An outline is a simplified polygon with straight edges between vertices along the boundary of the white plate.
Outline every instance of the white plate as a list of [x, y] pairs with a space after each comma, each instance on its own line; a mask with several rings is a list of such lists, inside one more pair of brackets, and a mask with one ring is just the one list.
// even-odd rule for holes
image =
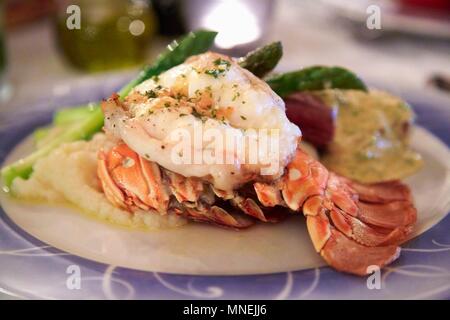
[[[107, 264], [141, 270], [183, 274], [222, 275], [259, 274], [307, 269], [324, 265], [323, 261], [314, 251], [305, 227], [303, 216], [293, 217], [279, 224], [261, 224], [244, 231], [233, 231], [202, 224], [193, 223], [177, 229], [145, 232], [118, 227], [92, 219], [70, 208], [20, 203], [3, 194], [0, 199], [2, 207], [12, 220], [23, 229], [35, 237], [57, 248], [82, 257]], [[417, 174], [407, 179], [407, 184], [411, 187], [418, 212], [418, 221], [414, 235], [419, 235], [440, 221], [450, 209], [450, 151], [444, 144], [423, 128], [415, 127], [411, 139], [413, 147], [423, 155], [425, 162], [424, 168]], [[11, 162], [29, 152], [32, 145], [26, 141], [12, 151], [7, 160]]]

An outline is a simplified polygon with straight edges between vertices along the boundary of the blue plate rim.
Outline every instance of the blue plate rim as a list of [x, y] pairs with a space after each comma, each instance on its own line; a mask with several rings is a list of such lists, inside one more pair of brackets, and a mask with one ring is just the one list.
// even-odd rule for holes
[[[90, 297], [102, 299], [128, 298], [139, 299], [282, 299], [370, 299], [429, 298], [450, 299], [450, 285], [444, 287], [437, 285], [437, 289], [426, 292], [416, 292], [411, 289], [411, 285], [405, 286], [405, 276], [413, 285], [416, 280], [417, 288], [425, 288], [422, 278], [429, 279], [450, 280], [450, 235], [446, 231], [450, 226], [450, 216], [446, 217], [438, 224], [419, 237], [408, 242], [400, 259], [393, 264], [392, 270], [406, 266], [416, 266], [417, 270], [404, 270], [398, 274], [394, 271], [389, 272], [389, 285], [379, 290], [371, 290], [367, 288], [367, 279], [340, 273], [326, 267], [293, 272], [259, 275], [235, 276], [202, 276], [180, 275], [140, 271], [106, 265], [69, 254], [47, 245], [20, 229], [0, 208], [0, 261], [14, 260], [12, 264], [18, 263], [39, 266], [40, 273], [34, 277], [50, 277], [49, 270], [56, 266], [79, 265], [85, 278], [98, 280], [87, 281], [81, 290], [69, 290], [66, 285], [60, 285], [46, 293], [41, 284], [36, 292], [27, 288], [10, 287], [0, 275], [0, 291], [21, 297], [34, 299], [51, 298], [75, 299]], [[35, 127], [49, 122], [54, 108], [42, 101], [34, 111], [21, 116], [21, 121], [0, 122], [0, 163], [10, 150]], [[437, 135], [449, 147], [450, 137], [448, 133], [450, 109], [416, 98], [410, 101], [418, 115], [418, 123]], [[79, 103], [79, 99], [73, 96], [62, 98], [65, 103], [58, 101], [54, 105], [69, 105]], [[30, 255], [10, 255], [6, 252], [17, 251], [22, 252], [34, 252]], [[69, 275], [63, 272], [58, 276], [62, 284]], [[89, 100], [100, 100], [93, 95]], [[428, 264], [418, 263], [425, 260]], [[34, 275], [27, 274], [28, 279]], [[19, 246], [15, 248], [12, 242]], [[344, 293], [341, 288], [346, 288]]]

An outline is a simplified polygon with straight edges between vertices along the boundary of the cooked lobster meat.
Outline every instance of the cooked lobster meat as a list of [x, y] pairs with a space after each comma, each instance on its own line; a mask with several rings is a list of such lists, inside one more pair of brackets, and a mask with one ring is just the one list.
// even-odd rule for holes
[[[277, 222], [289, 215], [303, 213], [313, 245], [329, 265], [338, 270], [364, 276], [369, 266], [383, 267], [397, 258], [400, 251], [399, 244], [406, 240], [416, 222], [416, 213], [408, 187], [398, 181], [372, 185], [362, 185], [335, 174], [297, 147], [301, 137], [300, 129], [287, 119], [283, 102], [264, 82], [240, 67], [233, 59], [212, 52], [191, 58], [183, 64], [164, 73], [157, 79], [148, 80], [139, 86], [122, 102], [115, 95], [102, 104], [105, 117], [105, 132], [118, 142], [112, 149], [100, 151], [98, 157], [98, 175], [103, 191], [110, 202], [133, 213], [137, 209], [148, 210], [150, 214], [174, 213], [196, 221], [210, 223], [235, 229], [247, 228], [258, 222]], [[197, 129], [215, 134], [195, 140]], [[231, 137], [233, 141], [247, 142], [239, 149], [225, 139]]]

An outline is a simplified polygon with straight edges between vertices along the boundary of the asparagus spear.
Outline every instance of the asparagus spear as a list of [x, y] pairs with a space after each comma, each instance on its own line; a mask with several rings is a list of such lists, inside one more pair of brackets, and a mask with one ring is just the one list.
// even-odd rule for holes
[[267, 82], [276, 93], [282, 97], [284, 97], [294, 92], [305, 91], [320, 90], [329, 88], [350, 89], [354, 89], [366, 91], [367, 89], [366, 85], [352, 72], [343, 68], [337, 67], [313, 66], [307, 68], [274, 76], [268, 79]]
[[282, 46], [281, 42], [273, 42], [273, 43], [266, 45], [248, 53], [246, 56], [239, 59], [238, 62], [240, 66], [248, 70], [258, 77], [262, 78], [264, 76], [275, 68], [281, 58], [283, 53]]
[[16, 177], [28, 178], [32, 172], [32, 168], [35, 162], [40, 158], [45, 156], [64, 142], [68, 142], [84, 138], [89, 132], [94, 132], [100, 129], [103, 125], [103, 115], [101, 109], [97, 107], [91, 116], [78, 123], [72, 125], [60, 135], [28, 156], [19, 160], [12, 164], [5, 167], [1, 170], [1, 176], [6, 188], [10, 188], [13, 181]]
[[123, 98], [130, 92], [133, 87], [147, 79], [153, 76], [155, 76], [177, 65], [182, 63], [190, 56], [202, 53], [204, 52], [212, 45], [217, 32], [207, 31], [200, 31], [192, 32], [180, 42], [175, 41], [170, 44], [165, 52], [159, 55], [154, 64], [145, 68], [141, 72], [138, 77], [129, 83], [119, 91], [119, 96]]
[[[172, 67], [182, 63], [190, 56], [204, 52], [211, 46], [217, 33], [210, 31], [200, 30], [195, 32], [191, 32], [180, 41], [176, 40], [169, 44], [166, 50], [158, 56], [153, 64], [145, 67], [136, 78], [131, 81], [121, 89], [118, 93], [121, 99], [125, 98], [134, 87], [144, 81], [154, 76], [156, 76]], [[55, 114], [53, 123], [57, 125], [69, 123], [73, 121], [77, 121], [88, 115], [92, 110], [99, 106], [96, 104], [91, 104], [61, 109]]]
[[[256, 49], [238, 60], [240, 66], [247, 69], [257, 76], [262, 77], [273, 69], [277, 64], [281, 58], [282, 54], [282, 47], [281, 42], [275, 42]], [[54, 124], [59, 125], [64, 125], [74, 121], [78, 121], [89, 114], [95, 108], [95, 104], [66, 108], [56, 111], [53, 121]], [[147, 69], [142, 71], [143, 73], [147, 72], [158, 74], [177, 64], [182, 63], [186, 57], [173, 54], [172, 60], [166, 59], [161, 59], [162, 54], [155, 64]], [[120, 96], [126, 96], [133, 87], [149, 77], [144, 75], [142, 79], [137, 78], [124, 87], [119, 93]], [[183, 46], [182, 42], [179, 47]], [[153, 71], [148, 70], [151, 68]]]
[[41, 127], [37, 129], [33, 132], [33, 137], [36, 143], [45, 139], [48, 135], [50, 131], [50, 128], [46, 127]]
[[[83, 139], [100, 130], [103, 125], [103, 113], [97, 104], [88, 115], [81, 120], [70, 125], [57, 137], [49, 142], [44, 146], [28, 156], [12, 164], [5, 167], [1, 170], [1, 177], [6, 187], [10, 188], [13, 180], [17, 177], [28, 178], [32, 172], [32, 168], [35, 162], [40, 158], [45, 156], [61, 144], [67, 142]], [[170, 44], [165, 52], [158, 56], [154, 64], [143, 69], [138, 76], [119, 91], [119, 94], [122, 99], [130, 92], [133, 87], [145, 80], [181, 63], [190, 56], [204, 52], [211, 46], [217, 33], [215, 32], [199, 30], [201, 31], [191, 32], [179, 42], [175, 41]]]
[[65, 108], [58, 110], [54, 113], [53, 120], [53, 124], [58, 126], [62, 126], [66, 125], [82, 120], [95, 110], [100, 105], [97, 103], [89, 103], [89, 104], [72, 107]]

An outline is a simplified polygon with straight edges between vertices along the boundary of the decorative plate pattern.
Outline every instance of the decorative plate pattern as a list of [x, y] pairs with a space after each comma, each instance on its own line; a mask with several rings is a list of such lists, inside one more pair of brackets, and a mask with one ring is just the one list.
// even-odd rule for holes
[[[373, 280], [343, 274], [326, 267], [301, 271], [263, 275], [237, 276], [193, 276], [137, 271], [94, 262], [72, 255], [49, 246], [25, 233], [10, 220], [4, 211], [0, 209], [0, 292], [23, 298], [69, 299], [266, 299], [399, 299], [450, 298], [450, 216], [446, 217], [437, 225], [419, 237], [409, 242], [402, 251], [402, 256], [393, 264], [381, 272], [380, 289], [369, 289], [367, 283]], [[33, 128], [50, 121], [52, 105], [69, 105], [79, 103], [76, 97], [71, 96], [62, 101], [55, 101], [51, 104], [41, 103], [18, 114], [11, 112], [1, 117], [0, 128], [0, 163], [17, 142], [31, 132]], [[449, 145], [450, 141], [449, 129], [450, 110], [435, 104], [418, 102], [413, 104], [418, 115], [419, 123], [427, 128]], [[91, 100], [98, 99], [108, 89], [84, 98]], [[78, 283], [75, 277], [78, 273], [81, 277]]]

